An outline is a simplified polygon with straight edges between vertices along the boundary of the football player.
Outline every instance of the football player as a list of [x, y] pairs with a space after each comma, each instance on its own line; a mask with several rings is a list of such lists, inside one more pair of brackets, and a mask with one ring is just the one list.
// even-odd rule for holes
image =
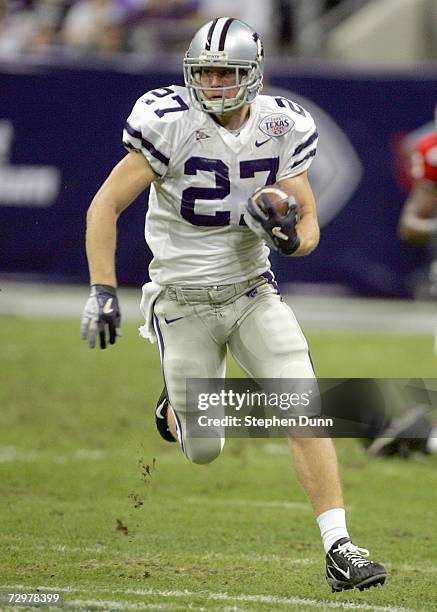
[[[367, 447], [367, 452], [372, 456], [401, 456], [405, 458], [415, 453], [437, 453], [437, 427], [428, 417], [429, 406], [419, 403], [408, 408], [399, 416], [393, 417], [384, 414], [375, 403], [371, 402], [361, 408], [360, 415], [362, 424], [361, 439]], [[401, 213], [398, 230], [399, 236], [403, 239], [422, 246], [431, 245], [437, 236], [437, 132], [424, 134], [416, 143], [412, 152], [410, 172], [413, 182], [413, 186]], [[434, 280], [431, 276], [431, 282], [436, 290], [437, 274], [437, 262], [431, 266], [431, 273], [434, 267]], [[435, 346], [437, 353], [437, 328]]]
[[[81, 335], [93, 348], [99, 337], [101, 349], [115, 342], [120, 329], [120, 312], [117, 298], [115, 268], [116, 226], [118, 217], [142, 191], [151, 186], [144, 234], [154, 257], [149, 269], [151, 282], [144, 284], [141, 307], [146, 320], [141, 335], [159, 343], [165, 387], [157, 407], [158, 428], [168, 440], [177, 440], [183, 452], [193, 463], [209, 463], [219, 455], [225, 442], [221, 430], [211, 431], [209, 438], [192, 436], [187, 425], [186, 380], [190, 378], [225, 378], [227, 346], [246, 373], [252, 378], [315, 379], [306, 340], [290, 308], [282, 301], [270, 269], [268, 243], [286, 256], [306, 256], [317, 247], [319, 236], [316, 207], [307, 172], [315, 154], [318, 135], [312, 116], [298, 104], [285, 98], [260, 95], [263, 79], [263, 46], [257, 33], [240, 20], [222, 17], [206, 24], [195, 34], [184, 60], [185, 87], [172, 85], [147, 92], [137, 100], [125, 126], [123, 140], [128, 153], [113, 170], [92, 201], [87, 218], [87, 251], [92, 289], [83, 315]], [[361, 589], [385, 582], [385, 567], [368, 559], [368, 551], [352, 544], [347, 529], [336, 455], [332, 439], [295, 437], [289, 440], [298, 477], [311, 501], [321, 532], [326, 555], [326, 579], [334, 591], [356, 587]], [[280, 215], [269, 195], [262, 195], [263, 209], [252, 196], [258, 188], [273, 184], [286, 194], [288, 212]]]
[[428, 243], [437, 233], [437, 130], [423, 136], [417, 141], [411, 156], [411, 175], [414, 182], [413, 187], [402, 211], [399, 224], [399, 234], [402, 239], [424, 245]]
[[[430, 275], [431, 291], [436, 298], [437, 294], [437, 130], [424, 135], [416, 142], [411, 158], [411, 174], [413, 181], [413, 186], [401, 213], [398, 229], [399, 236], [404, 240], [414, 243], [420, 246], [427, 246], [431, 247], [433, 261], [431, 262]], [[437, 354], [437, 328], [436, 326], [434, 347]]]

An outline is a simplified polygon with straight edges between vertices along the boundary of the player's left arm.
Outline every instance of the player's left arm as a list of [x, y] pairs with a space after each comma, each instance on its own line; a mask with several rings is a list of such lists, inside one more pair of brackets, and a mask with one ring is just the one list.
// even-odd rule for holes
[[307, 170], [298, 175], [278, 181], [278, 186], [288, 194], [293, 196], [297, 203], [299, 213], [296, 228], [300, 243], [298, 249], [291, 255], [296, 256], [304, 256], [310, 254], [318, 245], [320, 238], [320, 230], [318, 222], [315, 198], [309, 181]]

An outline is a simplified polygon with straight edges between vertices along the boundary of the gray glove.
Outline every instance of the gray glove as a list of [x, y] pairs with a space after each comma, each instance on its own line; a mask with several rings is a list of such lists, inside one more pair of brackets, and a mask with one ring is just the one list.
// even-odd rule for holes
[[117, 336], [121, 336], [121, 316], [115, 287], [96, 284], [91, 286], [91, 290], [90, 295], [84, 309], [81, 325], [81, 339], [87, 340], [90, 348], [94, 348], [96, 344], [97, 334], [99, 334], [100, 344], [101, 349], [106, 349], [108, 338], [110, 344], [114, 344]]

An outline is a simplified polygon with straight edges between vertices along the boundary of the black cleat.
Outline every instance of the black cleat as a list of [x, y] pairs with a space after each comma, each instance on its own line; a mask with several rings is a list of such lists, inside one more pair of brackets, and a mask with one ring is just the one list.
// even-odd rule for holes
[[427, 440], [432, 428], [432, 424], [426, 413], [426, 408], [423, 406], [417, 406], [410, 409], [399, 417], [391, 419], [387, 427], [385, 427], [373, 441], [367, 449], [367, 453], [373, 456], [386, 456], [399, 455], [403, 457], [408, 457], [413, 451], [426, 453], [426, 446]]
[[169, 404], [166, 388], [164, 388], [158, 400], [157, 405], [155, 411], [155, 416], [156, 426], [160, 434], [163, 439], [169, 442], [176, 442], [176, 441], [169, 428], [167, 422], [167, 415]]
[[361, 591], [379, 584], [383, 585], [387, 576], [387, 572], [384, 565], [367, 560], [370, 551], [356, 546], [347, 538], [342, 538], [333, 544], [326, 556], [326, 579], [328, 583], [332, 588], [332, 592], [337, 592], [350, 589], [357, 588]]

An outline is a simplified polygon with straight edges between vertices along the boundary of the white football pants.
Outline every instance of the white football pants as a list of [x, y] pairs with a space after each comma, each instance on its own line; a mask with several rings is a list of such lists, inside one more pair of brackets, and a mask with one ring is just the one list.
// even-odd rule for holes
[[223, 430], [212, 431], [210, 437], [191, 437], [187, 431], [186, 378], [224, 378], [226, 373], [226, 356], [227, 345], [236, 361], [249, 377], [256, 379], [263, 378], [314, 378], [315, 374], [309, 357], [307, 342], [291, 309], [284, 303], [274, 287], [263, 276], [242, 283], [212, 287], [191, 287], [175, 286], [167, 287], [154, 303], [154, 325], [159, 344], [165, 384], [170, 402], [176, 417], [180, 445], [188, 458], [195, 463], [207, 463], [215, 459], [220, 453], [224, 444]]

